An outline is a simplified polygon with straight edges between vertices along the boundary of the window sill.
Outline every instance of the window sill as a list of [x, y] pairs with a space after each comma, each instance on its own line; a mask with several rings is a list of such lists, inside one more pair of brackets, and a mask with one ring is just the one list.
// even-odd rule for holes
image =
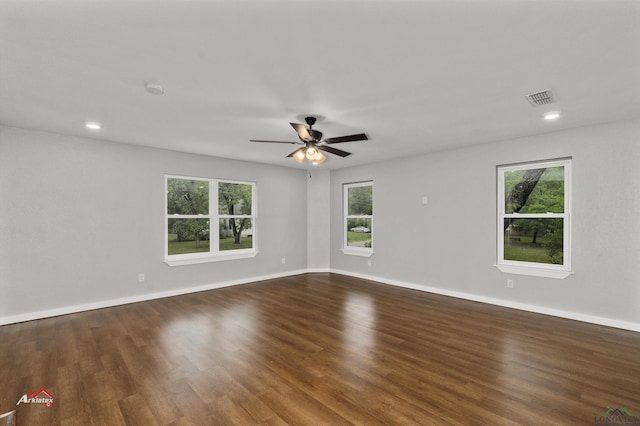
[[374, 254], [372, 249], [367, 249], [347, 248], [341, 248], [342, 253], [346, 255], [351, 255], [365, 257], [370, 257]]
[[496, 266], [501, 272], [506, 273], [533, 276], [549, 278], [560, 279], [564, 279], [573, 274], [575, 272], [564, 270], [553, 269], [547, 268], [542, 268], [526, 266], [507, 265], [501, 264], [497, 264], [493, 266]]
[[208, 253], [204, 255], [176, 255], [165, 257], [164, 262], [170, 266], [178, 266], [213, 262], [235, 260], [255, 257], [258, 253], [258, 251], [247, 252], [228, 254], [212, 255]]

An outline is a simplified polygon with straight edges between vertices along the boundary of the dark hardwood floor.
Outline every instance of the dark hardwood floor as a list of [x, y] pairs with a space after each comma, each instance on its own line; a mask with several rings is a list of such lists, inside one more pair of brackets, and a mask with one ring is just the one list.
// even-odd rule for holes
[[[640, 416], [640, 333], [604, 327], [414, 291], [334, 274], [308, 274], [0, 327], [0, 413], [18, 409], [18, 425], [267, 425], [475, 424], [479, 425], [526, 424], [590, 425], [611, 406]], [[53, 407], [23, 403], [15, 407], [21, 396], [44, 388], [54, 396]]]

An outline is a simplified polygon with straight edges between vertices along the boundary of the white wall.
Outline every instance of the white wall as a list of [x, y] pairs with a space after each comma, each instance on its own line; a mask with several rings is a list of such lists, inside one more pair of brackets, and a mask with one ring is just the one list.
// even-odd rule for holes
[[[545, 311], [578, 314], [578, 319], [620, 321], [624, 328], [640, 329], [640, 171], [640, 120], [559, 132], [334, 171], [305, 171], [64, 136], [0, 126], [0, 324], [75, 306], [90, 306], [171, 293], [311, 270], [330, 270], [438, 292]], [[573, 156], [573, 276], [560, 280], [501, 274], [494, 266], [496, 247], [496, 164]], [[164, 242], [164, 173], [257, 181], [258, 192], [259, 251], [256, 258], [170, 268], [162, 262]], [[372, 266], [367, 266], [367, 258], [343, 255], [340, 251], [342, 226], [342, 183], [374, 180], [375, 233]], [[506, 278], [515, 279], [515, 289], [506, 289]], [[146, 283], [137, 283], [137, 273], [146, 273]], [[421, 204], [422, 195], [429, 196], [427, 206]]]
[[[298, 170], [52, 134], [0, 126], [0, 295], [0, 323], [22, 318], [29, 318], [29, 314], [80, 305], [90, 306], [112, 300], [133, 299], [149, 294], [174, 292], [217, 283], [247, 281], [275, 275], [307, 271], [307, 233], [291, 231], [307, 229], [307, 180], [305, 172]], [[164, 173], [252, 181], [257, 182], [259, 253], [255, 258], [185, 266], [171, 267], [164, 263]], [[138, 283], [138, 273], [146, 273], [146, 282]]]
[[[333, 171], [331, 175], [331, 269], [415, 287], [470, 297], [543, 308], [538, 311], [573, 313], [621, 322], [628, 326], [640, 325], [640, 120], [558, 132], [358, 167]], [[573, 276], [562, 280], [503, 274], [494, 267], [496, 260], [496, 165], [569, 156], [573, 158]], [[364, 180], [374, 180], [374, 251], [369, 268], [366, 258], [345, 255], [340, 252], [342, 225], [342, 184]], [[506, 278], [515, 279], [515, 289], [506, 289]], [[428, 205], [422, 205], [422, 195], [428, 196]]]
[[308, 172], [307, 198], [308, 238], [308, 269], [311, 271], [328, 271], [330, 266], [330, 234], [328, 231], [330, 228], [330, 171], [326, 170], [322, 171], [312, 170]]

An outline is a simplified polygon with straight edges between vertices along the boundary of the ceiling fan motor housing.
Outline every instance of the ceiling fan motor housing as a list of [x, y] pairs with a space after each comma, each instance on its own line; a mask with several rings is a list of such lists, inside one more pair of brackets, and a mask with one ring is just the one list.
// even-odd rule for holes
[[322, 138], [323, 133], [319, 131], [312, 129], [308, 129], [308, 131], [314, 142], [317, 142], [321, 140]]

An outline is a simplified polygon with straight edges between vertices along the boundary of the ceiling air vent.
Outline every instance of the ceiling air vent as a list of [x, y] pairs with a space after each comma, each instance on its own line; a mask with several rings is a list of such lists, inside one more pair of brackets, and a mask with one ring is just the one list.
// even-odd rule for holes
[[537, 106], [550, 104], [555, 102], [555, 99], [551, 89], [549, 89], [544, 91], [533, 93], [526, 95], [526, 97], [533, 107]]

